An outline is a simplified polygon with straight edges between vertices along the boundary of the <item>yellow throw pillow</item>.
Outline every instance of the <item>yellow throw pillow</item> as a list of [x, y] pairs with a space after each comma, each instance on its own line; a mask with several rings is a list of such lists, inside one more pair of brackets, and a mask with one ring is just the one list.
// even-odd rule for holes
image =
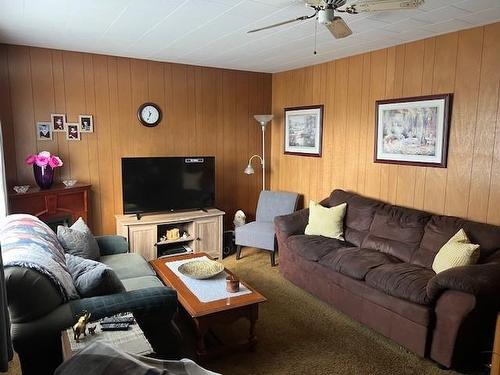
[[460, 229], [439, 251], [434, 259], [432, 267], [435, 272], [439, 273], [451, 268], [456, 267], [474, 264], [477, 262], [480, 254], [480, 246], [476, 244], [472, 244], [463, 229]]
[[310, 235], [319, 235], [340, 240], [344, 240], [343, 233], [343, 222], [347, 204], [343, 203], [337, 206], [328, 208], [322, 206], [314, 201], [310, 201], [309, 208], [309, 222], [305, 229], [305, 234]]

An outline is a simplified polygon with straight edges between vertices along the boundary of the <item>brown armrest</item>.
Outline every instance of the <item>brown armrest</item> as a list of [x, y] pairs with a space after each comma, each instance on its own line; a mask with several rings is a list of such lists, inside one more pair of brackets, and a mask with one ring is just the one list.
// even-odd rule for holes
[[442, 272], [433, 277], [429, 282], [427, 286], [427, 293], [430, 298], [435, 300], [446, 290], [455, 290], [471, 294], [477, 297], [497, 300], [500, 289], [500, 253], [497, 252], [490, 257], [486, 263], [452, 268]]
[[276, 234], [284, 238], [287, 238], [292, 235], [299, 234], [303, 234], [306, 226], [307, 226], [309, 217], [309, 209], [303, 209], [288, 215], [284, 215], [275, 217], [274, 222], [275, 226]]

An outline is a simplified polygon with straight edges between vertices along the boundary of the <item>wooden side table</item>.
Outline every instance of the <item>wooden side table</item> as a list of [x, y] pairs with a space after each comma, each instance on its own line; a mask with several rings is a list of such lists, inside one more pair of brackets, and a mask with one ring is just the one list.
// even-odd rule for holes
[[492, 358], [492, 365], [490, 374], [493, 375], [500, 375], [500, 314], [498, 314], [497, 319], [497, 321], [495, 333], [495, 338], [493, 351]]
[[91, 185], [78, 183], [71, 187], [67, 187], [61, 183], [55, 183], [50, 189], [42, 190], [37, 187], [30, 188], [27, 193], [21, 194], [10, 192], [8, 196], [10, 214], [19, 213], [26, 213], [37, 217], [48, 224], [68, 219], [70, 225], [80, 217], [81, 217], [88, 223], [88, 214], [90, 189]]

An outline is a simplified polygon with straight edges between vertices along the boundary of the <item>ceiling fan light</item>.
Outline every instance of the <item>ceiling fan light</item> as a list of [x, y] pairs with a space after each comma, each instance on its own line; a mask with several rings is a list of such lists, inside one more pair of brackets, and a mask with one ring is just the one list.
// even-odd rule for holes
[[329, 25], [325, 25], [336, 39], [339, 39], [344, 38], [352, 34], [352, 30], [349, 27], [341, 17], [336, 16], [333, 20]]

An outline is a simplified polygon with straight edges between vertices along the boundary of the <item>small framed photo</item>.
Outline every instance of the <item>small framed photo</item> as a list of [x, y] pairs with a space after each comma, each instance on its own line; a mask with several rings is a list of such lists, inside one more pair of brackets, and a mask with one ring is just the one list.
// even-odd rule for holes
[[66, 123], [66, 115], [64, 114], [51, 114], [51, 120], [52, 128], [54, 132], [64, 132], [66, 131], [65, 127]]
[[51, 122], [37, 122], [36, 124], [37, 140], [42, 141], [51, 141], [53, 138], [52, 131]]
[[93, 116], [91, 115], [80, 115], [79, 118], [80, 132], [84, 132], [88, 133], [93, 132]]
[[446, 168], [447, 162], [449, 129], [451, 120], [452, 94], [437, 95], [385, 100], [376, 101], [376, 119], [375, 148], [374, 163], [387, 163], [418, 166]]
[[66, 139], [69, 140], [80, 140], [80, 136], [79, 125], [78, 123], [67, 123], [66, 126], [67, 130]]
[[308, 106], [289, 108], [285, 108], [284, 113], [285, 122], [284, 147], [284, 153], [287, 154], [320, 157], [322, 152], [322, 138], [323, 116], [323, 105], [316, 105], [312, 106]]

